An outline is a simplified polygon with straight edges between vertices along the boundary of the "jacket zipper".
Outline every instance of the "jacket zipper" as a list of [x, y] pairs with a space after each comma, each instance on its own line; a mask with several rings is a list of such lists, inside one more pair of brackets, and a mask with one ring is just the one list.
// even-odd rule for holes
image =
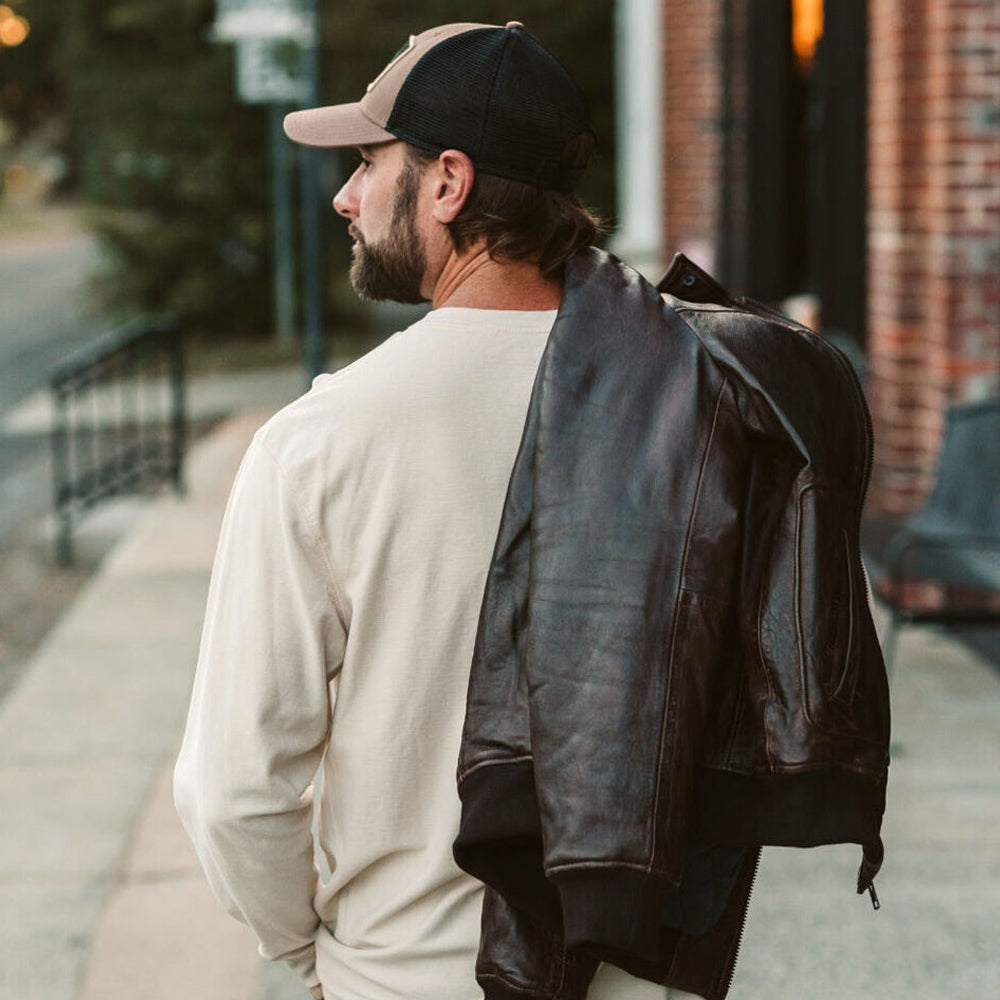
[[731, 988], [735, 974], [736, 967], [744, 936], [746, 923], [749, 912], [750, 901], [752, 896], [760, 865], [762, 853], [762, 848], [758, 847], [750, 882], [746, 903], [742, 915], [735, 945], [726, 977], [726, 986], [725, 991], [726, 995]]
[[[854, 368], [843, 354], [818, 334], [770, 306], [746, 296], [739, 296], [736, 300], [737, 305], [753, 311], [757, 310], [779, 322], [812, 335], [832, 348], [835, 359], [846, 373], [849, 381], [854, 388], [866, 444], [866, 456], [864, 473], [857, 511], [857, 521], [859, 526], [867, 497], [873, 465], [874, 453], [874, 431], [863, 388]], [[858, 564], [867, 607], [871, 605], [871, 597], [868, 579], [863, 567], [859, 537], [857, 546]], [[863, 885], [859, 885], [858, 893], [863, 893], [867, 889], [874, 910], [879, 910], [881, 905], [874, 884], [874, 875]], [[735, 970], [735, 957], [730, 974], [729, 985]], [[742, 926], [737, 951], [742, 940]], [[862, 871], [865, 864], [863, 854]], [[754, 879], [757, 871], [755, 866]]]
[[[859, 527], [867, 496], [873, 466], [874, 450], [874, 432], [863, 389], [856, 371], [850, 363], [838, 350], [834, 349], [834, 355], [840, 365], [846, 372], [850, 382], [854, 388], [866, 444], [866, 457], [863, 481], [857, 511], [857, 520]], [[867, 881], [867, 885], [859, 885], [859, 894], [867, 890], [873, 909], [877, 912], [881, 906], [874, 884], [874, 874]], [[861, 555], [860, 539], [858, 539], [857, 551], [858, 555], [858, 565], [867, 606], [871, 606], [871, 598], [867, 575], [864, 571]], [[864, 854], [859, 877], [865, 865]]]
[[[867, 496], [873, 466], [874, 450], [874, 432], [863, 389], [856, 371], [850, 363], [838, 350], [834, 349], [834, 356], [845, 371], [851, 384], [854, 387], [866, 443], [866, 457], [863, 481], [857, 511], [857, 521], [859, 528]], [[878, 911], [881, 906], [874, 884], [874, 874], [867, 881], [867, 885], [860, 884], [860, 877], [865, 865], [863, 846], [863, 859], [859, 875], [859, 893], [868, 892], [873, 910]], [[865, 597], [866, 606], [871, 607], [871, 598], [867, 575], [864, 571], [859, 537], [857, 545], [858, 565]]]

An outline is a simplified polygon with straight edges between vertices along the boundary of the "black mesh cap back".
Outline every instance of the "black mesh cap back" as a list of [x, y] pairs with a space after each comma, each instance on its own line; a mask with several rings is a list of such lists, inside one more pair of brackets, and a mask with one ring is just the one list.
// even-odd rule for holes
[[479, 171], [548, 188], [567, 188], [569, 179], [559, 165], [566, 142], [590, 129], [586, 106], [573, 80], [554, 57], [522, 28], [478, 28], [446, 39], [424, 54], [408, 75], [398, 94], [385, 129], [409, 143], [436, 152], [452, 147], [466, 153]]

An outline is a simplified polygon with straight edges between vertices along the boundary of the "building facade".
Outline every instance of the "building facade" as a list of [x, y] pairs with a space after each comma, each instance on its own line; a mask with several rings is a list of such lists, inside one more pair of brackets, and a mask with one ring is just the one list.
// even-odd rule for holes
[[876, 431], [876, 454], [868, 505], [873, 512], [900, 516], [917, 508], [931, 485], [947, 405], [1000, 393], [1000, 4], [993, 0], [735, 0], [661, 0], [657, 30], [662, 52], [662, 248], [665, 259], [678, 249], [722, 278], [734, 290], [763, 300], [807, 305], [804, 315], [849, 352], [864, 373]]

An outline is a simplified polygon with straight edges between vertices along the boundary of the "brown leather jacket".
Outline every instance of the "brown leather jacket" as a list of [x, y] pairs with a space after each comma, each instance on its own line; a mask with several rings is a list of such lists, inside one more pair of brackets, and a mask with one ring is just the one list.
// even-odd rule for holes
[[[611, 256], [592, 248], [569, 262], [563, 300], [539, 369], [486, 586], [471, 676], [458, 776], [463, 811], [455, 859], [488, 885], [477, 977], [489, 1000], [582, 999], [599, 960], [714, 1000], [725, 996], [731, 979], [760, 846], [857, 842], [865, 848], [857, 891], [867, 889], [879, 866], [889, 739], [888, 690], [859, 556], [859, 522], [872, 459], [871, 425], [862, 392], [848, 361], [821, 337], [762, 307], [733, 299], [706, 274], [679, 256], [658, 290]], [[708, 898], [711, 920], [688, 919], [689, 903]]]

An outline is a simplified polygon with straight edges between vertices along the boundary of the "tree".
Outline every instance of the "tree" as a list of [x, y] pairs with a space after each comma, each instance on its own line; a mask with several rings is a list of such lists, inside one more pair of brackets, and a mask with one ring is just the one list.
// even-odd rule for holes
[[105, 211], [97, 213], [98, 229], [110, 253], [109, 271], [99, 286], [105, 305], [119, 313], [171, 310], [182, 314], [192, 329], [216, 332], [265, 330], [270, 326], [271, 312], [267, 262], [267, 152], [264, 111], [237, 103], [231, 48], [209, 42], [208, 31], [214, 17], [213, 0], [66, 0], [62, 54], [84, 199]]

